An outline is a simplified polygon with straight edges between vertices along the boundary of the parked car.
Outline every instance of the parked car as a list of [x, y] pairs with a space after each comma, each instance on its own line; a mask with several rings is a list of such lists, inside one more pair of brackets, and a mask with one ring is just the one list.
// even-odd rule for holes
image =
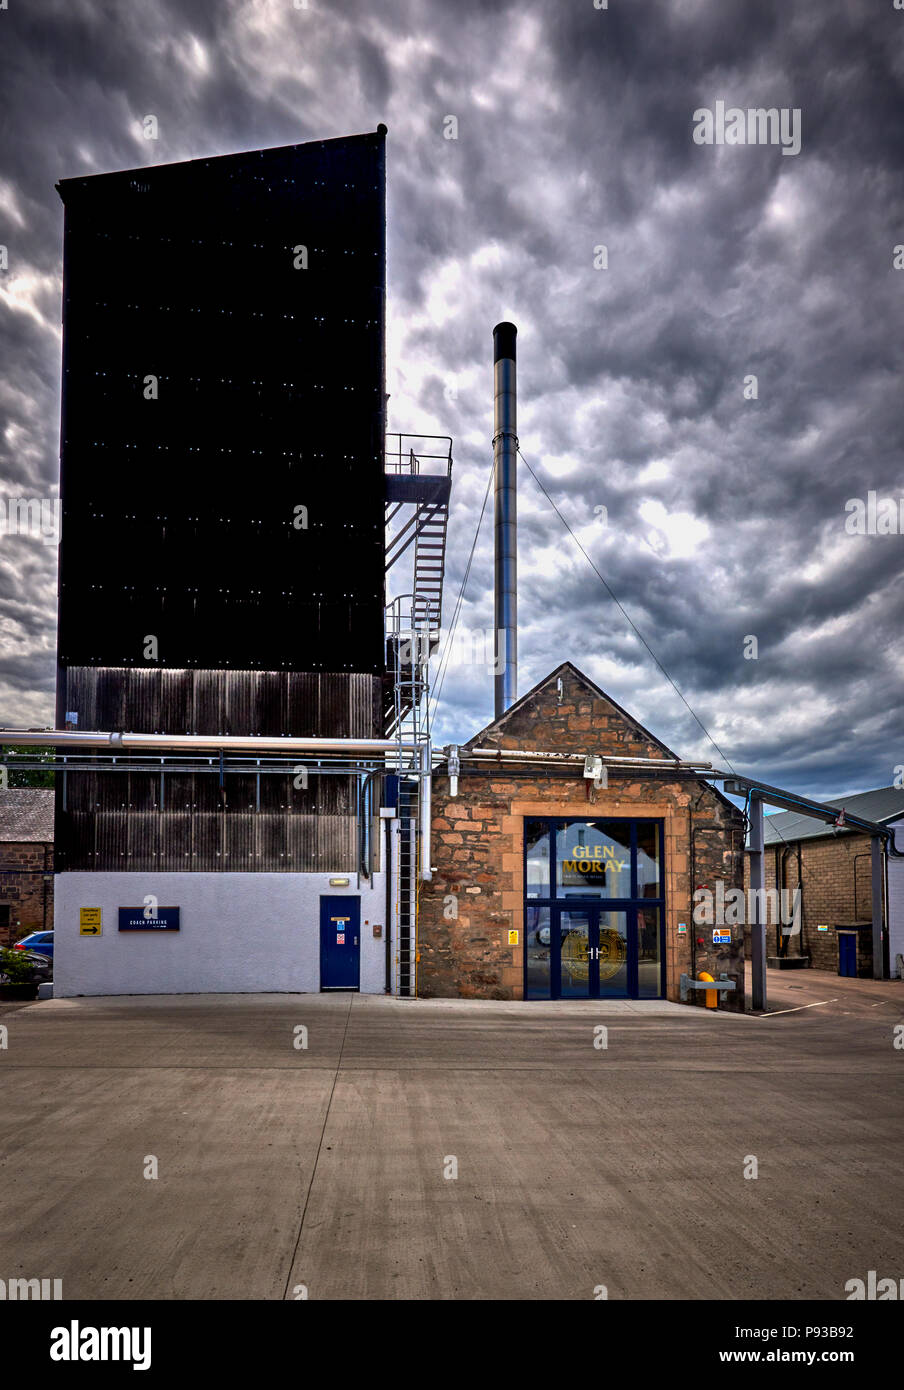
[[49, 957], [52, 961], [54, 950], [54, 931], [40, 931], [31, 933], [20, 941], [15, 943], [13, 949], [23, 949], [31, 951], [36, 951], [40, 954]]
[[[53, 963], [50, 958], [30, 950], [25, 950], [21, 956], [31, 965], [30, 980], [36, 984], [53, 980]], [[10, 981], [10, 977], [4, 970], [2, 962], [0, 960], [0, 985], [8, 985], [17, 981]]]

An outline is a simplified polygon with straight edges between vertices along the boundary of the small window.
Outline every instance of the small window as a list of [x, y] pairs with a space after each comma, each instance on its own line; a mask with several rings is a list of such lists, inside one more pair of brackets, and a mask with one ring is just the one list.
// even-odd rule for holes
[[527, 854], [527, 897], [548, 897], [550, 892], [550, 846], [549, 825], [547, 821], [527, 820], [525, 827]]
[[0, 929], [9, 927], [10, 923], [10, 905], [6, 904], [0, 904]]

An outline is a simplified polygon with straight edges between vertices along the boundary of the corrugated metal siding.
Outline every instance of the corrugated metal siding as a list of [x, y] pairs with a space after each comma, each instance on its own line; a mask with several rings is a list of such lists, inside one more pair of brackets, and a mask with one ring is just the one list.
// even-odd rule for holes
[[226, 810], [217, 813], [143, 812], [89, 814], [73, 812], [61, 813], [60, 822], [64, 847], [58, 852], [57, 871], [74, 870], [196, 872], [236, 871], [349, 873], [356, 871], [356, 824], [354, 815], [273, 814]]
[[[65, 813], [62, 809], [62, 786], [58, 787], [57, 861], [61, 869], [204, 871], [251, 869], [269, 872], [352, 871], [356, 870], [356, 788], [350, 779], [310, 774], [308, 788], [294, 786], [294, 775], [261, 773], [259, 795], [254, 774], [227, 774], [225, 811], [222, 806], [217, 773], [166, 775], [161, 811], [159, 773], [67, 773]], [[374, 737], [379, 734], [380, 679], [369, 675], [324, 675], [274, 672], [129, 670], [81, 667], [66, 672], [66, 708], [78, 713], [78, 728], [168, 733], [207, 732], [271, 735]]]
[[253, 671], [132, 669], [101, 667], [72, 667], [62, 673], [66, 710], [77, 712], [79, 729], [98, 729], [118, 732], [211, 733], [280, 736], [380, 737], [380, 678], [367, 674], [309, 674]]

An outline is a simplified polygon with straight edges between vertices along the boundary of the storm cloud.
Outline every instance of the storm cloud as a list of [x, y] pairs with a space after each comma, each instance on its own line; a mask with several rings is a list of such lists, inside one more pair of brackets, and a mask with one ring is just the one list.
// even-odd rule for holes
[[[9, 261], [0, 274], [0, 496], [52, 498], [58, 486], [62, 208], [53, 185], [61, 178], [387, 128], [390, 430], [452, 434], [455, 454], [445, 613], [451, 619], [492, 465], [492, 325], [509, 318], [519, 326], [520, 447], [610, 587], [719, 747], [706, 739], [523, 466], [520, 478], [520, 692], [569, 657], [674, 749], [814, 795], [835, 795], [891, 783], [904, 755], [901, 705], [904, 535], [849, 535], [845, 503], [853, 498], [904, 496], [901, 389], [904, 214], [901, 137], [904, 15], [888, 0], [613, 0], [598, 10], [592, 0], [380, 0], [233, 0], [215, 5], [187, 0], [11, 0], [1, 15], [0, 239]], [[0, 723], [53, 722], [56, 550], [37, 537], [0, 535]], [[694, 112], [725, 107], [801, 110], [801, 152], [787, 157], [776, 144], [696, 144]], [[438, 742], [466, 738], [492, 718], [492, 674], [485, 665], [454, 663], [446, 670], [434, 728]], [[492, 628], [492, 516], [488, 508], [459, 617], [470, 632]], [[141, 121], [157, 117], [158, 140], [144, 139]]]

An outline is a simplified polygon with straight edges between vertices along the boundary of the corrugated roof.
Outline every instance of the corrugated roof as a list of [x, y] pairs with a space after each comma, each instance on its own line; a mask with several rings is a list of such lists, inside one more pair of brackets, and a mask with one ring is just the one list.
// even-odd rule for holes
[[[904, 815], [904, 789], [891, 786], [842, 797], [825, 799], [827, 805], [846, 810], [867, 820], [879, 823], [893, 820]], [[764, 844], [772, 844], [821, 837], [837, 833], [834, 826], [796, 811], [787, 811], [764, 817]]]
[[52, 842], [54, 838], [54, 790], [21, 788], [23, 789], [0, 789], [0, 841], [11, 842]]

